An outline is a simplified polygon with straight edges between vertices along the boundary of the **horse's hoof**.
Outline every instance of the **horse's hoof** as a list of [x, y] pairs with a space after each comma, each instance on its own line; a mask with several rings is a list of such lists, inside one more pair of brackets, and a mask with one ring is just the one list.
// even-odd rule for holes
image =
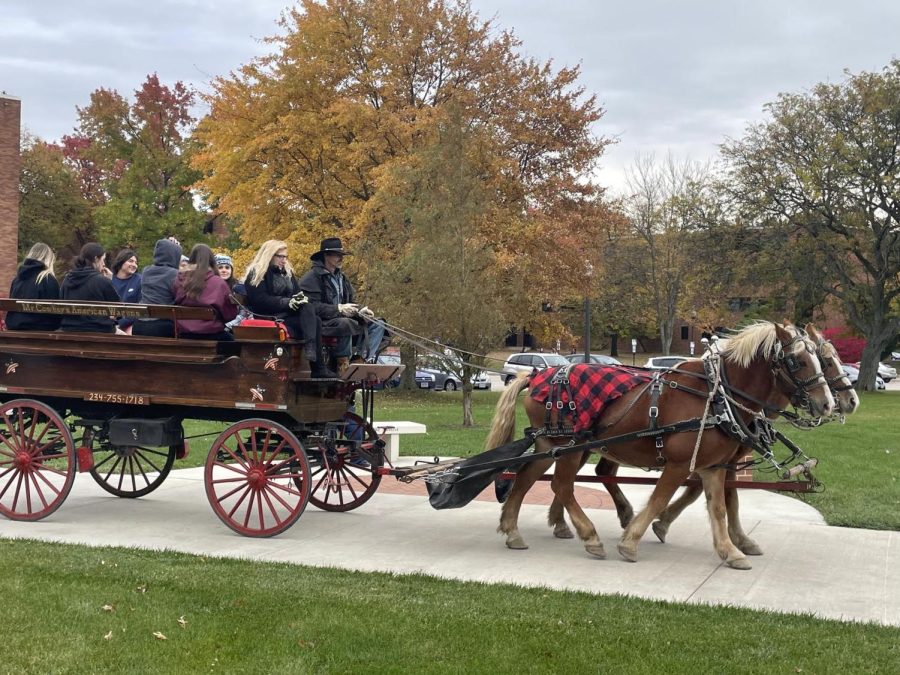
[[665, 543], [667, 534], [668, 526], [663, 524], [661, 521], [656, 521], [652, 523], [652, 528], [655, 535], [656, 535], [660, 542]]
[[755, 542], [748, 540], [748, 541], [737, 545], [740, 550], [746, 555], [758, 556], [763, 555], [763, 551]]
[[507, 538], [506, 543], [507, 548], [514, 550], [525, 550], [529, 548], [522, 537], [517, 535], [517, 536]]
[[631, 562], [637, 562], [637, 548], [633, 546], [627, 546], [622, 543], [617, 544], [617, 549], [619, 553], [626, 561]]
[[574, 538], [574, 534], [567, 524], [563, 522], [558, 524], [554, 528], [553, 533], [554, 537], [562, 539], [570, 539]]
[[600, 544], [585, 544], [585, 550], [591, 555], [597, 557], [601, 559], [606, 559], [605, 549], [602, 543]]
[[734, 569], [745, 570], [752, 569], [752, 565], [744, 558], [738, 558], [731, 560], [726, 560], [726, 565]]

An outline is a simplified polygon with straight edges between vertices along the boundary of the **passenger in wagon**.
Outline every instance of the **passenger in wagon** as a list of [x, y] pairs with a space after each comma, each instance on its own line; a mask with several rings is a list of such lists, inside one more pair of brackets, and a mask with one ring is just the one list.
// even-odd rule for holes
[[[132, 250], [127, 248], [120, 251], [115, 258], [111, 270], [113, 275], [111, 280], [120, 298], [122, 303], [140, 303], [141, 297], [141, 274], [137, 272], [138, 262], [137, 254]], [[134, 318], [120, 318], [117, 326], [127, 333], [134, 322]]]
[[175, 304], [193, 307], [211, 307], [214, 311], [215, 317], [211, 319], [177, 319], [177, 325], [180, 337], [191, 339], [201, 339], [225, 341], [233, 341], [233, 337], [225, 328], [225, 324], [237, 317], [237, 306], [232, 302], [229, 285], [218, 274], [214, 265], [214, 255], [210, 248], [204, 244], [196, 244], [191, 251], [187, 268], [177, 273], [173, 288]]
[[[100, 244], [93, 242], [83, 245], [79, 255], [73, 260], [73, 267], [64, 278], [60, 290], [60, 299], [76, 301], [93, 301], [117, 303], [121, 300], [109, 278], [111, 274], [104, 261], [105, 251]], [[120, 333], [113, 318], [105, 316], [73, 315], [64, 315], [61, 321], [60, 330], [68, 332]]]
[[315, 311], [302, 291], [288, 259], [286, 242], [270, 240], [263, 243], [251, 262], [245, 280], [246, 295], [250, 311], [258, 318], [271, 317], [282, 321], [293, 338], [305, 339], [304, 353], [310, 364], [312, 377], [321, 378], [338, 376], [328, 368], [321, 356], [321, 324]]
[[[55, 254], [49, 246], [39, 242], [32, 246], [12, 282], [9, 297], [13, 299], [58, 300], [60, 295], [60, 287], [54, 273]], [[7, 330], [36, 331], [54, 331], [59, 328], [61, 317], [57, 315], [19, 312], [8, 312], [6, 318]]]
[[[173, 237], [157, 240], [155, 247], [153, 264], [146, 266], [142, 271], [140, 303], [144, 304], [163, 305], [175, 305], [175, 299], [173, 287], [178, 273], [182, 251], [180, 244]], [[175, 332], [174, 322], [170, 319], [139, 318], [133, 325], [132, 334], [136, 336], [174, 337]]]
[[233, 262], [231, 257], [225, 254], [215, 254], [215, 260], [216, 268], [220, 277], [225, 280], [232, 292], [232, 298], [239, 306], [238, 316], [233, 320], [226, 324], [226, 329], [230, 331], [235, 327], [241, 324], [245, 319], [252, 318], [252, 314], [246, 307], [240, 306], [246, 304], [246, 289], [244, 284], [237, 281], [233, 273]]
[[343, 248], [340, 238], [325, 238], [320, 245], [320, 250], [309, 257], [314, 266], [300, 279], [300, 287], [308, 296], [322, 322], [322, 334], [328, 336], [339, 336], [334, 352], [337, 359], [339, 373], [349, 365], [353, 337], [367, 334], [366, 344], [360, 346], [366, 360], [374, 363], [381, 348], [385, 333], [384, 324], [374, 320], [374, 314], [366, 307], [360, 308], [357, 302], [355, 289], [342, 270], [344, 257], [353, 254]]

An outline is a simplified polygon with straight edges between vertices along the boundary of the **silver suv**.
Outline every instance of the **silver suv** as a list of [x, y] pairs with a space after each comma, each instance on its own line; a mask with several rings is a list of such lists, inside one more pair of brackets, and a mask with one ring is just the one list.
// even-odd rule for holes
[[506, 385], [509, 385], [516, 377], [520, 372], [530, 372], [535, 369], [542, 370], [549, 367], [566, 366], [571, 364], [566, 358], [558, 354], [550, 353], [528, 352], [511, 355], [506, 361], [502, 369], [502, 377]]

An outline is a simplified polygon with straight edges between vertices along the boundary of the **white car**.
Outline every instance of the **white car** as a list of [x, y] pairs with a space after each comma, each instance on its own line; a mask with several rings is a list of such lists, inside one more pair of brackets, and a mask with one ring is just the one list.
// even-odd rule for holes
[[542, 370], [549, 367], [568, 366], [571, 362], [561, 355], [553, 353], [529, 352], [524, 353], [512, 354], [506, 361], [503, 367], [501, 376], [504, 380], [505, 384], [509, 385], [516, 377], [521, 372], [531, 372], [534, 370]]
[[[850, 380], [852, 386], [856, 386], [859, 374], [859, 369], [853, 365], [843, 364], [843, 368]], [[882, 390], [886, 389], [886, 384], [882, 377], [876, 374], [876, 390]]]
[[[897, 372], [895, 368], [882, 362], [879, 362], [877, 372], [878, 376], [882, 378], [886, 383], [897, 377]], [[858, 370], [860, 366], [859, 362], [848, 364], [850, 365]]]
[[675, 356], [661, 356], [648, 358], [643, 367], [653, 369], [662, 370], [674, 368], [681, 363], [687, 360], [687, 357]]

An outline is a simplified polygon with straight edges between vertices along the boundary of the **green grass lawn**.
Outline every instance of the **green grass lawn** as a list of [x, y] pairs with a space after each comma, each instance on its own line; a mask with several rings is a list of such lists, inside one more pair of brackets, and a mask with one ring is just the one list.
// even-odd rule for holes
[[0, 648], [0, 670], [11, 673], [180, 673], [215, 672], [230, 673], [483, 672], [487, 673], [590, 672], [679, 673], [716, 672], [743, 673], [897, 672], [900, 661], [900, 629], [720, 607], [694, 606], [570, 592], [444, 581], [424, 576], [396, 576], [202, 557], [176, 553], [73, 546], [4, 540], [0, 544], [0, 584], [5, 628]]
[[[784, 425], [785, 433], [809, 455], [820, 459], [814, 474], [826, 486], [822, 493], [797, 496], [821, 511], [829, 525], [900, 530], [900, 391], [861, 393], [861, 408], [842, 425], [833, 422], [808, 432]], [[401, 437], [401, 454], [411, 456], [470, 456], [482, 451], [499, 393], [473, 392], [474, 428], [462, 427], [462, 392], [449, 393], [388, 391], [380, 394], [376, 402], [376, 420], [408, 420], [425, 424], [429, 432], [425, 435], [406, 435]], [[190, 457], [184, 462], [175, 463], [177, 467], [201, 465], [214, 438], [227, 425], [193, 422], [186, 422], [186, 434], [210, 433], [208, 437], [193, 439]], [[518, 429], [522, 430], [527, 425], [524, 415], [519, 410]], [[760, 480], [772, 480], [772, 474], [759, 473]], [[779, 456], [786, 456], [784, 447], [778, 449]]]

